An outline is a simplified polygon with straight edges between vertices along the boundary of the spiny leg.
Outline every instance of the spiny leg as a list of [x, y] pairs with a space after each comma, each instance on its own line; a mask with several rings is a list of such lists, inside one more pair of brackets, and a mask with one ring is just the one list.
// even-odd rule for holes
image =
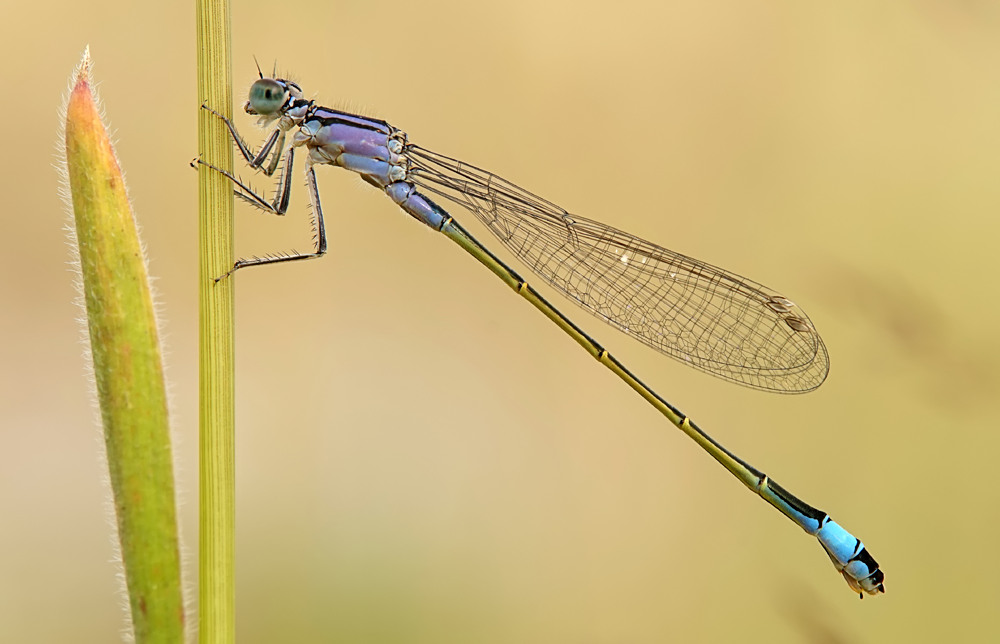
[[[306, 177], [306, 184], [313, 214], [315, 251], [310, 253], [302, 253], [294, 252], [290, 254], [248, 258], [238, 260], [231, 271], [216, 280], [222, 279], [238, 269], [246, 267], [308, 259], [321, 257], [327, 253], [327, 241], [325, 229], [325, 224], [313, 166], [307, 162]], [[285, 203], [287, 208], [287, 197]]]
[[208, 111], [224, 122], [236, 146], [250, 167], [256, 170], [261, 168], [265, 159], [271, 151], [275, 150], [270, 163], [263, 171], [267, 176], [271, 176], [275, 171], [284, 146], [285, 136], [285, 131], [280, 128], [276, 128], [262, 146], [259, 152], [255, 154], [245, 142], [229, 119], [206, 105], [202, 105], [202, 108]]
[[[310, 253], [299, 253], [294, 251], [290, 254], [270, 255], [260, 257], [242, 258], [236, 261], [232, 269], [214, 279], [217, 283], [237, 270], [246, 267], [322, 257], [327, 251], [327, 241], [323, 214], [313, 167], [307, 163], [306, 176], [306, 183], [314, 219], [314, 231], [315, 251]], [[237, 189], [233, 192], [257, 206], [281, 214], [287, 209], [290, 183], [284, 180], [285, 188], [282, 192], [280, 212], [265, 200], [251, 191], [230, 173], [199, 160], [197, 162], [221, 173], [242, 189], [247, 191], [257, 201], [252, 201], [250, 196], [244, 195]], [[288, 155], [292, 154], [293, 150], [289, 148]], [[290, 155], [289, 167], [292, 159]], [[278, 202], [277, 195], [274, 202]], [[286, 178], [290, 174], [286, 172]]]
[[[258, 153], [254, 154], [229, 119], [203, 103], [202, 108], [219, 118], [226, 126], [234, 143], [249, 166], [255, 170], [261, 170], [268, 176], [272, 176], [284, 155], [288, 157], [274, 197], [270, 203], [262, 196], [231, 173], [203, 161], [199, 158], [196, 162], [219, 172], [231, 180], [239, 188], [234, 190], [234, 194], [254, 206], [266, 212], [282, 215], [287, 211], [290, 194], [290, 182], [294, 156], [294, 150], [284, 150], [285, 131], [280, 128], [275, 129]], [[271, 160], [266, 168], [261, 168], [268, 155], [272, 150]]]
[[288, 148], [282, 156], [287, 157], [287, 161], [284, 165], [283, 171], [273, 198], [270, 202], [230, 172], [197, 158], [192, 164], [197, 163], [218, 172], [230, 180], [235, 185], [234, 194], [254, 206], [266, 212], [278, 215], [284, 215], [288, 208], [290, 196], [292, 170], [294, 163], [294, 148]]

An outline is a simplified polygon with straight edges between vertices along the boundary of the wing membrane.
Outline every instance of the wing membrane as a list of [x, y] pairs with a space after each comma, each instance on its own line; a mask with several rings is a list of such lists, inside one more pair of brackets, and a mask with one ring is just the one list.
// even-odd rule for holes
[[405, 154], [411, 165], [408, 178], [412, 182], [469, 210], [515, 255], [545, 281], [597, 317], [651, 347], [692, 367], [749, 387], [785, 393], [807, 392], [819, 386], [828, 374], [829, 362], [826, 348], [807, 315], [790, 300], [752, 280], [651, 243], [600, 222], [576, 216], [494, 174], [414, 145], [408, 145]]

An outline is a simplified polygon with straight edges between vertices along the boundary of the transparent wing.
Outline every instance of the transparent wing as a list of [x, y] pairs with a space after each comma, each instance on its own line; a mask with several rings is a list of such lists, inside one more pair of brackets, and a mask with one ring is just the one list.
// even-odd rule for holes
[[752, 280], [661, 247], [601, 223], [574, 215], [492, 173], [410, 144], [404, 154], [410, 161], [408, 180], [469, 210], [517, 257], [557, 290], [602, 320], [655, 349], [697, 369], [749, 387], [784, 393], [812, 391], [824, 381], [830, 366], [826, 347], [806, 314], [790, 300]]

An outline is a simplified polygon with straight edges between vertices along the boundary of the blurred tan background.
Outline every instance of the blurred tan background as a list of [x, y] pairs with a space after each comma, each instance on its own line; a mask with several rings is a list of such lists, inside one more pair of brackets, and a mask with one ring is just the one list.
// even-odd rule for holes
[[[238, 4], [232, 19], [237, 103], [256, 74], [252, 57], [289, 75], [323, 103], [388, 119], [424, 146], [488, 168], [568, 208], [769, 284], [805, 307], [829, 345], [833, 366], [828, 382], [814, 394], [789, 398], [741, 389], [656, 355], [566, 303], [567, 312], [712, 435], [862, 538], [886, 571], [887, 596], [862, 602], [850, 594], [817, 543], [753, 495], [520, 299], [452, 244], [404, 216], [389, 200], [345, 172], [320, 171], [332, 251], [323, 261], [243, 272], [238, 279], [238, 629], [240, 642], [882, 642], [997, 641], [1000, 582], [997, 396], [1000, 379], [997, 237], [1000, 232], [1000, 6], [988, 1], [882, 3], [605, 2], [455, 2]], [[53, 153], [65, 83], [88, 43], [157, 284], [169, 362], [188, 579], [195, 595], [197, 532], [197, 340], [196, 175], [187, 165], [197, 151], [194, 18], [189, 4], [7, 3], [0, 47], [6, 114], [0, 169], [4, 200], [0, 242], [0, 642], [117, 642], [122, 618], [106, 510], [99, 435], [88, 396]], [[292, 216], [270, 220], [245, 206], [238, 209], [238, 252], [247, 254], [306, 247], [309, 237], [298, 177]], [[491, 247], [499, 247], [468, 213], [454, 214]], [[238, 122], [255, 143], [261, 139], [245, 116]]]

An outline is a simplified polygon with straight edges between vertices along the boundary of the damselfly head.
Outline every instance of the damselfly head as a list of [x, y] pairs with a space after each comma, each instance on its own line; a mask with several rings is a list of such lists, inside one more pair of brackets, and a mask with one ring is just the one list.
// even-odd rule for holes
[[261, 78], [253, 83], [249, 92], [249, 99], [245, 105], [245, 110], [248, 114], [261, 116], [264, 120], [268, 121], [278, 117], [287, 109], [292, 101], [303, 98], [301, 88], [293, 82], [284, 79], [270, 78]]

